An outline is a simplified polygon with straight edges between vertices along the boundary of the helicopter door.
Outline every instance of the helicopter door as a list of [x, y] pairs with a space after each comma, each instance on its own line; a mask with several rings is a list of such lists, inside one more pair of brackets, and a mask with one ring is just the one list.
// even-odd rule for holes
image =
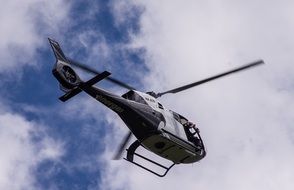
[[185, 132], [183, 127], [178, 121], [174, 120], [175, 122], [176, 131], [179, 133], [177, 133], [180, 138], [185, 139], [186, 139], [186, 137]]
[[177, 136], [182, 139], [187, 141], [188, 140], [185, 132], [183, 127], [181, 123], [180, 123], [176, 120], [171, 112], [167, 112], [163, 115], [165, 116], [166, 124], [165, 128], [164, 129], [173, 134]]

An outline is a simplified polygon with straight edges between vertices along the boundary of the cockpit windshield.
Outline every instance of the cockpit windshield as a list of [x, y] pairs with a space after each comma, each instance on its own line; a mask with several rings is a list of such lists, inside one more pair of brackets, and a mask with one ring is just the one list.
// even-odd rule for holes
[[148, 105], [147, 104], [143, 97], [142, 97], [137, 93], [134, 91], [132, 90], [122, 95], [123, 98], [134, 101], [140, 103], [144, 104]]
[[193, 143], [196, 147], [201, 148], [201, 147], [204, 148], [204, 146], [200, 136], [198, 128], [197, 129], [194, 123], [190, 122], [185, 118], [179, 114], [175, 112], [171, 112], [173, 113], [173, 117], [180, 123], [181, 123], [183, 127], [186, 134], [188, 140]]

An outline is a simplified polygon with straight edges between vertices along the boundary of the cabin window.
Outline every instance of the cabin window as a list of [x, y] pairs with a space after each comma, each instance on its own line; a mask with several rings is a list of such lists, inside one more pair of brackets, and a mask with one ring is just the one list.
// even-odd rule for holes
[[161, 109], [163, 109], [163, 108], [162, 104], [158, 103], [158, 107]]

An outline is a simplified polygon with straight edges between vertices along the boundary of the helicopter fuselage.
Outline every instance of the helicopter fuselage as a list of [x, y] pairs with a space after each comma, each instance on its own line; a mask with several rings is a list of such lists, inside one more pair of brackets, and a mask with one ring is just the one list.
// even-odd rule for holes
[[[176, 117], [180, 117], [187, 122], [189, 121], [173, 111], [167, 109], [155, 98], [148, 94], [139, 91], [131, 90], [123, 95], [119, 96], [100, 88], [94, 86], [95, 83], [107, 77], [111, 73], [105, 72], [86, 82], [82, 81], [70, 66], [69, 64], [58, 60], [53, 69], [53, 74], [60, 83], [61, 86], [67, 93], [59, 99], [64, 101], [70, 98], [80, 92], [83, 91], [112, 110], [117, 113], [140, 143], [145, 148], [156, 154], [177, 164], [184, 163], [192, 163], [201, 160], [206, 154], [203, 143], [201, 142], [202, 146], [198, 147], [190, 141], [188, 139], [180, 118], [176, 119]], [[70, 80], [64, 80], [66, 76]], [[72, 93], [76, 91], [78, 93]]]
[[135, 101], [127, 99], [128, 97], [123, 95], [122, 97], [93, 86], [88, 87], [81, 87], [85, 92], [118, 114], [130, 130], [145, 148], [166, 159], [178, 164], [181, 163], [192, 163], [201, 160], [205, 155], [204, 147], [196, 147], [192, 142], [188, 141], [183, 127], [174, 117], [172, 111], [168, 110], [159, 103], [158, 100], [147, 94], [137, 91], [132, 90], [125, 94], [131, 93], [141, 99], [139, 103]]

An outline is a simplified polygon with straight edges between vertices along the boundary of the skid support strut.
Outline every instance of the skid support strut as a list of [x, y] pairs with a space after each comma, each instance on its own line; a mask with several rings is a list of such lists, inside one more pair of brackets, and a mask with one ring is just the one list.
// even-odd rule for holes
[[[135, 142], [130, 145], [129, 149], [127, 149], [127, 158], [123, 158], [126, 160], [154, 174], [157, 176], [162, 177], [164, 177], [168, 172], [175, 164], [176, 163], [174, 163], [169, 166], [165, 166], [154, 161], [146, 157], [135, 152], [138, 147], [142, 145], [141, 144], [137, 139]], [[134, 161], [134, 156], [137, 156], [159, 167], [165, 170], [166, 171], [162, 174], [159, 173], [152, 170], [151, 169], [146, 167], [139, 163]]]

